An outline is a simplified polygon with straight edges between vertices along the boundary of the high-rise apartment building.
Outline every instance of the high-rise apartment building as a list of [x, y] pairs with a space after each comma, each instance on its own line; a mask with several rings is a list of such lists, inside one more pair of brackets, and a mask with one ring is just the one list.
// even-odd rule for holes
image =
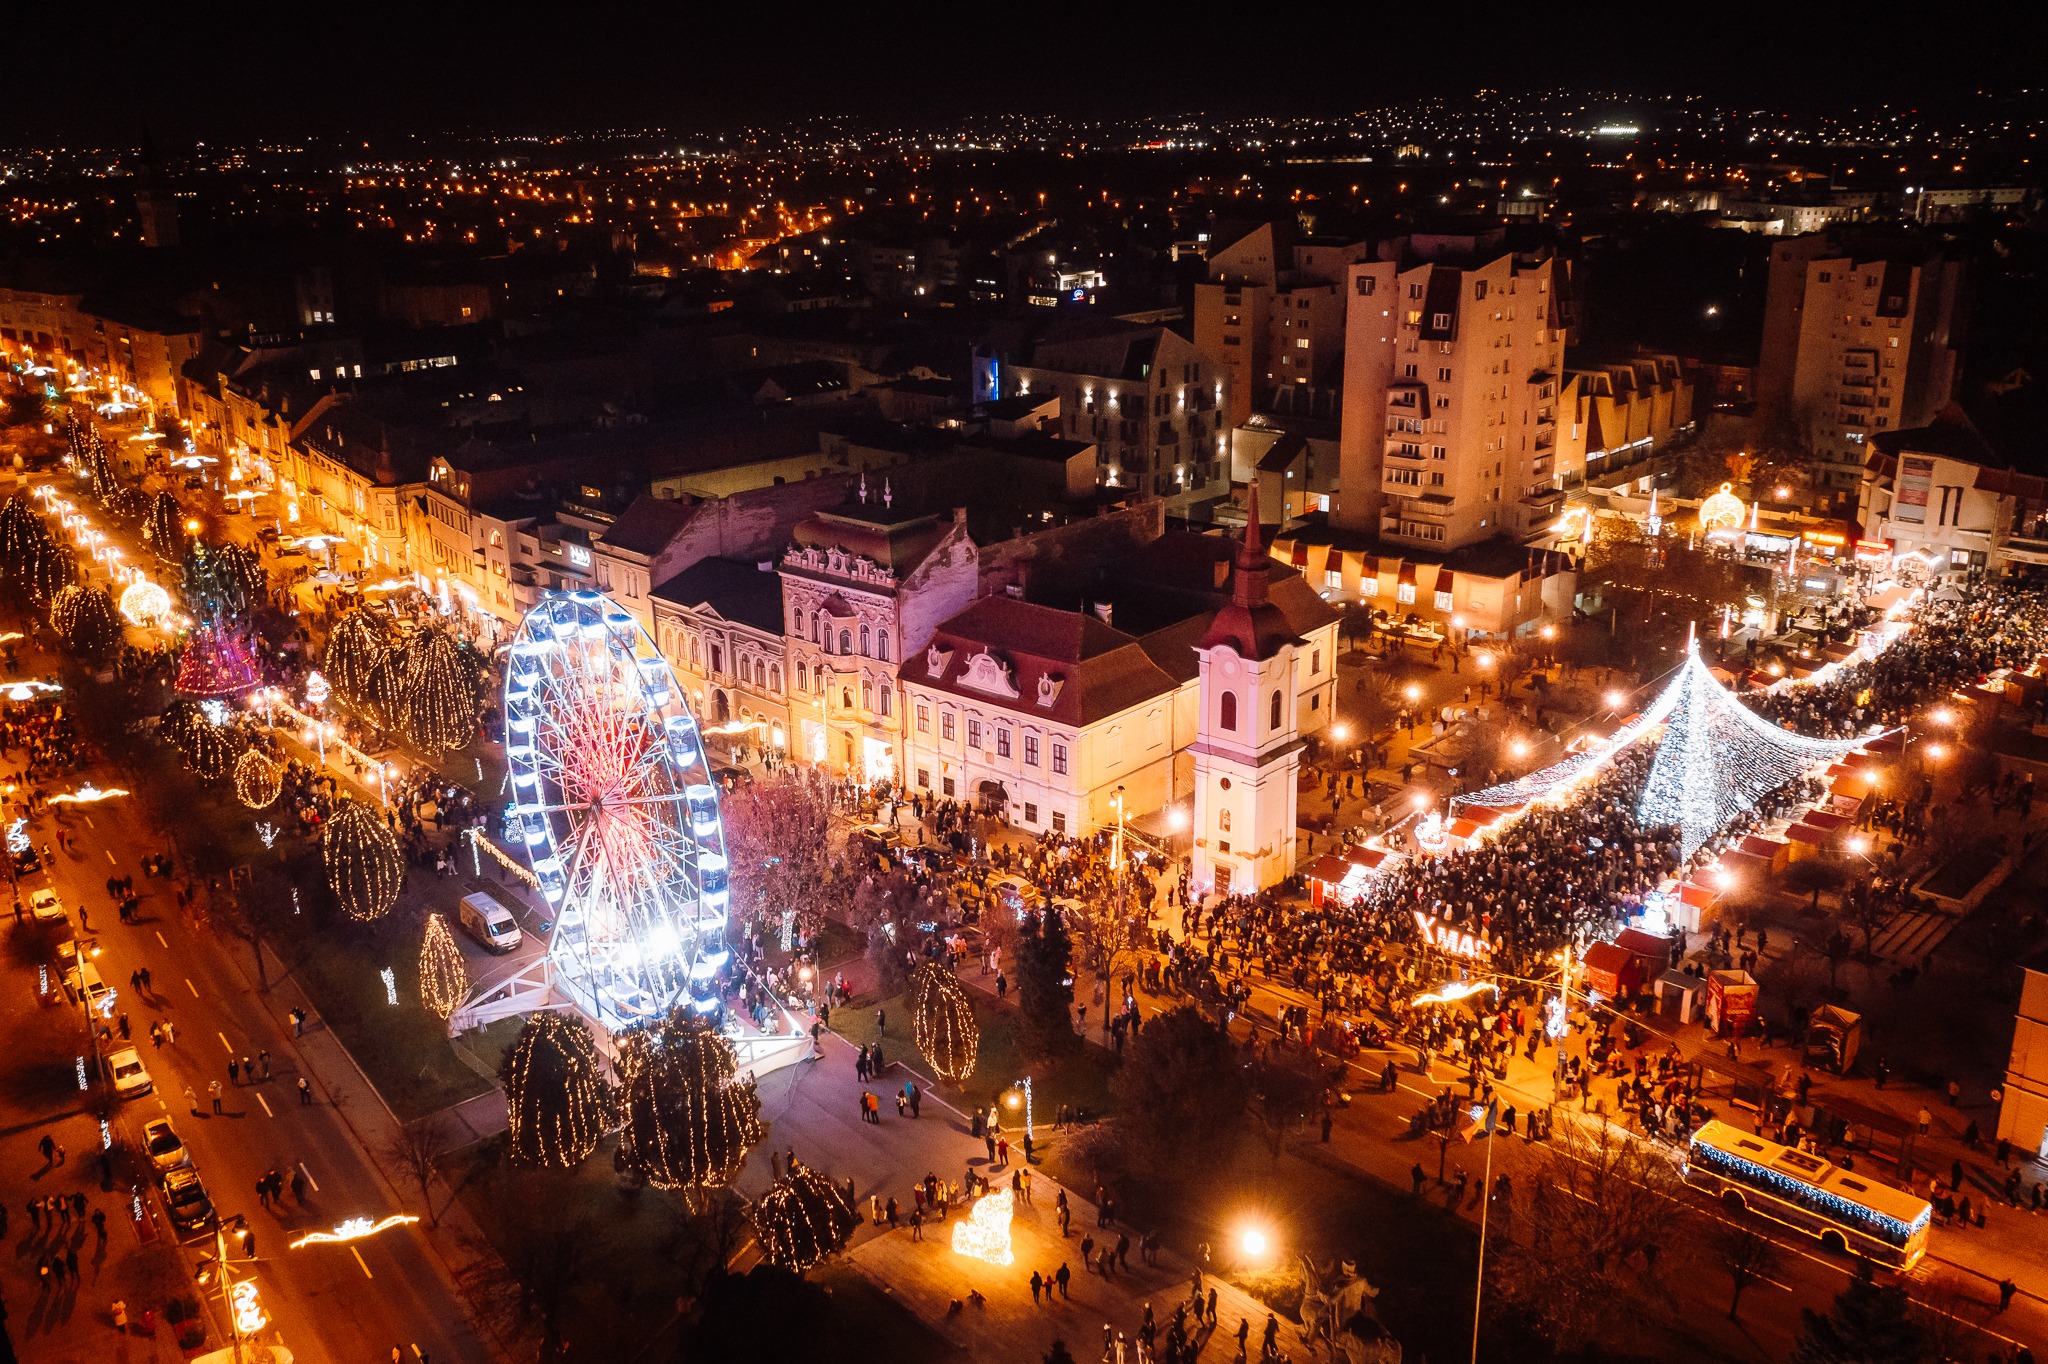
[[1501, 537], [1522, 538], [1561, 505], [1556, 466], [1565, 352], [1573, 319], [1569, 271], [1553, 254], [1455, 250], [1458, 239], [1411, 238], [1407, 261], [1358, 262], [1348, 269], [1339, 492], [1331, 525], [1372, 535], [1390, 545], [1443, 550]]
[[1372, 243], [1341, 238], [1299, 238], [1289, 222], [1262, 224], [1209, 256], [1209, 278], [1194, 290], [1194, 341], [1226, 372], [1229, 401], [1225, 416], [1231, 430], [1245, 423], [1255, 411], [1272, 411], [1274, 390], [1308, 385], [1334, 387], [1341, 379], [1346, 309], [1345, 280], [1348, 267], [1373, 255]]
[[1820, 233], [1779, 243], [1772, 252], [1756, 390], [1759, 435], [1766, 440], [1783, 436], [1800, 441], [1820, 459], [1815, 499], [1823, 509], [1847, 510], [1855, 505], [1870, 437], [1883, 431], [1925, 427], [1952, 396], [1963, 324], [1964, 265], [1915, 240], [1857, 243]]

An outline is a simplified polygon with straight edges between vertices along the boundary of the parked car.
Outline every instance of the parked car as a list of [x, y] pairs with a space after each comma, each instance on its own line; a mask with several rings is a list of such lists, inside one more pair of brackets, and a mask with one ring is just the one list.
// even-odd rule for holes
[[15, 874], [18, 879], [34, 874], [42, 869], [42, 860], [36, 848], [30, 845], [13, 852], [12, 857]]
[[153, 1166], [160, 1172], [187, 1166], [191, 1163], [189, 1151], [176, 1131], [170, 1119], [166, 1117], [157, 1117], [145, 1123], [143, 1131], [143, 1145]]
[[522, 933], [512, 913], [489, 894], [477, 893], [462, 897], [459, 907], [459, 921], [464, 930], [489, 950], [498, 953], [512, 951], [521, 945]]
[[153, 1091], [153, 1082], [136, 1047], [128, 1046], [113, 1052], [106, 1057], [104, 1063], [117, 1097], [125, 1100], [138, 1097]]
[[174, 1225], [182, 1231], [196, 1231], [206, 1228], [215, 1220], [216, 1210], [198, 1174], [190, 1165], [166, 1171], [161, 1180], [161, 1187], [169, 1215]]
[[36, 890], [31, 895], [30, 906], [31, 912], [35, 920], [43, 922], [67, 922], [67, 914], [56, 892], [52, 888], [44, 887]]

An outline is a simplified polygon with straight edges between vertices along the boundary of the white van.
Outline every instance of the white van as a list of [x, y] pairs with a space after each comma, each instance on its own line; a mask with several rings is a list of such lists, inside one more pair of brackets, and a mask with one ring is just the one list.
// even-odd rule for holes
[[489, 950], [500, 953], [512, 951], [521, 945], [522, 934], [512, 913], [491, 896], [479, 893], [463, 897], [460, 903], [459, 919], [463, 929]]

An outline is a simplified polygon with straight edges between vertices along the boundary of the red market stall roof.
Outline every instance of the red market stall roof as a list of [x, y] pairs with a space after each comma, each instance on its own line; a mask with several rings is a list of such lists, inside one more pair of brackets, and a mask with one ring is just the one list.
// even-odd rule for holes
[[1625, 928], [1616, 937], [1615, 944], [1634, 955], [1661, 964], [1668, 962], [1670, 954], [1670, 941], [1631, 927]]
[[1521, 807], [1495, 807], [1472, 805], [1459, 805], [1459, 813], [1462, 819], [1467, 820], [1481, 828], [1491, 827], [1512, 810]]
[[1829, 832], [1816, 828], [1808, 824], [1801, 823], [1793, 825], [1786, 830], [1787, 839], [1812, 846], [1819, 846], [1827, 842], [1830, 836]]
[[1787, 843], [1783, 840], [1752, 834], [1744, 837], [1739, 847], [1742, 852], [1773, 860], [1787, 852]]
[[1581, 962], [1588, 986], [1606, 996], [1612, 997], [1620, 994], [1625, 984], [1636, 979], [1637, 961], [1634, 955], [1615, 943], [1599, 942], [1588, 948]]
[[1461, 818], [1454, 821], [1449, 827], [1449, 835], [1462, 840], [1468, 840], [1480, 832], [1482, 826], [1469, 819]]
[[1840, 831], [1851, 824], [1851, 820], [1845, 816], [1827, 810], [1813, 809], [1805, 815], [1802, 822], [1820, 829], [1830, 831]]
[[1865, 746], [1864, 751], [1874, 755], [1879, 754], [1889, 754], [1893, 755], [1903, 752], [1904, 744], [1904, 736], [1899, 733], [1889, 733], [1870, 740]]
[[1720, 862], [1724, 870], [1737, 876], [1747, 873], [1766, 875], [1770, 872], [1772, 864], [1770, 859], [1737, 849], [1731, 849], [1721, 853]]
[[1311, 866], [1309, 874], [1312, 878], [1328, 882], [1336, 882], [1342, 880], [1349, 868], [1349, 864], [1335, 855], [1324, 854]]
[[1679, 894], [1682, 903], [1699, 908], [1710, 907], [1719, 897], [1720, 891], [1695, 881], [1689, 880], [1680, 887]]

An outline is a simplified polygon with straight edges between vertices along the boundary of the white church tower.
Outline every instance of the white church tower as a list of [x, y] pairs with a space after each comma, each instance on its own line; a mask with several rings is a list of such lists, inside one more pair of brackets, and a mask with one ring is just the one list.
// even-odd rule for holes
[[1292, 633], [1281, 610], [1267, 599], [1269, 559], [1262, 547], [1256, 481], [1250, 488], [1247, 526], [1232, 567], [1233, 601], [1220, 611], [1198, 645], [1200, 714], [1194, 751], [1193, 882], [1201, 891], [1246, 892], [1266, 888], [1293, 874], [1296, 866], [1297, 781], [1301, 749], [1296, 712], [1295, 652], [1304, 643]]

